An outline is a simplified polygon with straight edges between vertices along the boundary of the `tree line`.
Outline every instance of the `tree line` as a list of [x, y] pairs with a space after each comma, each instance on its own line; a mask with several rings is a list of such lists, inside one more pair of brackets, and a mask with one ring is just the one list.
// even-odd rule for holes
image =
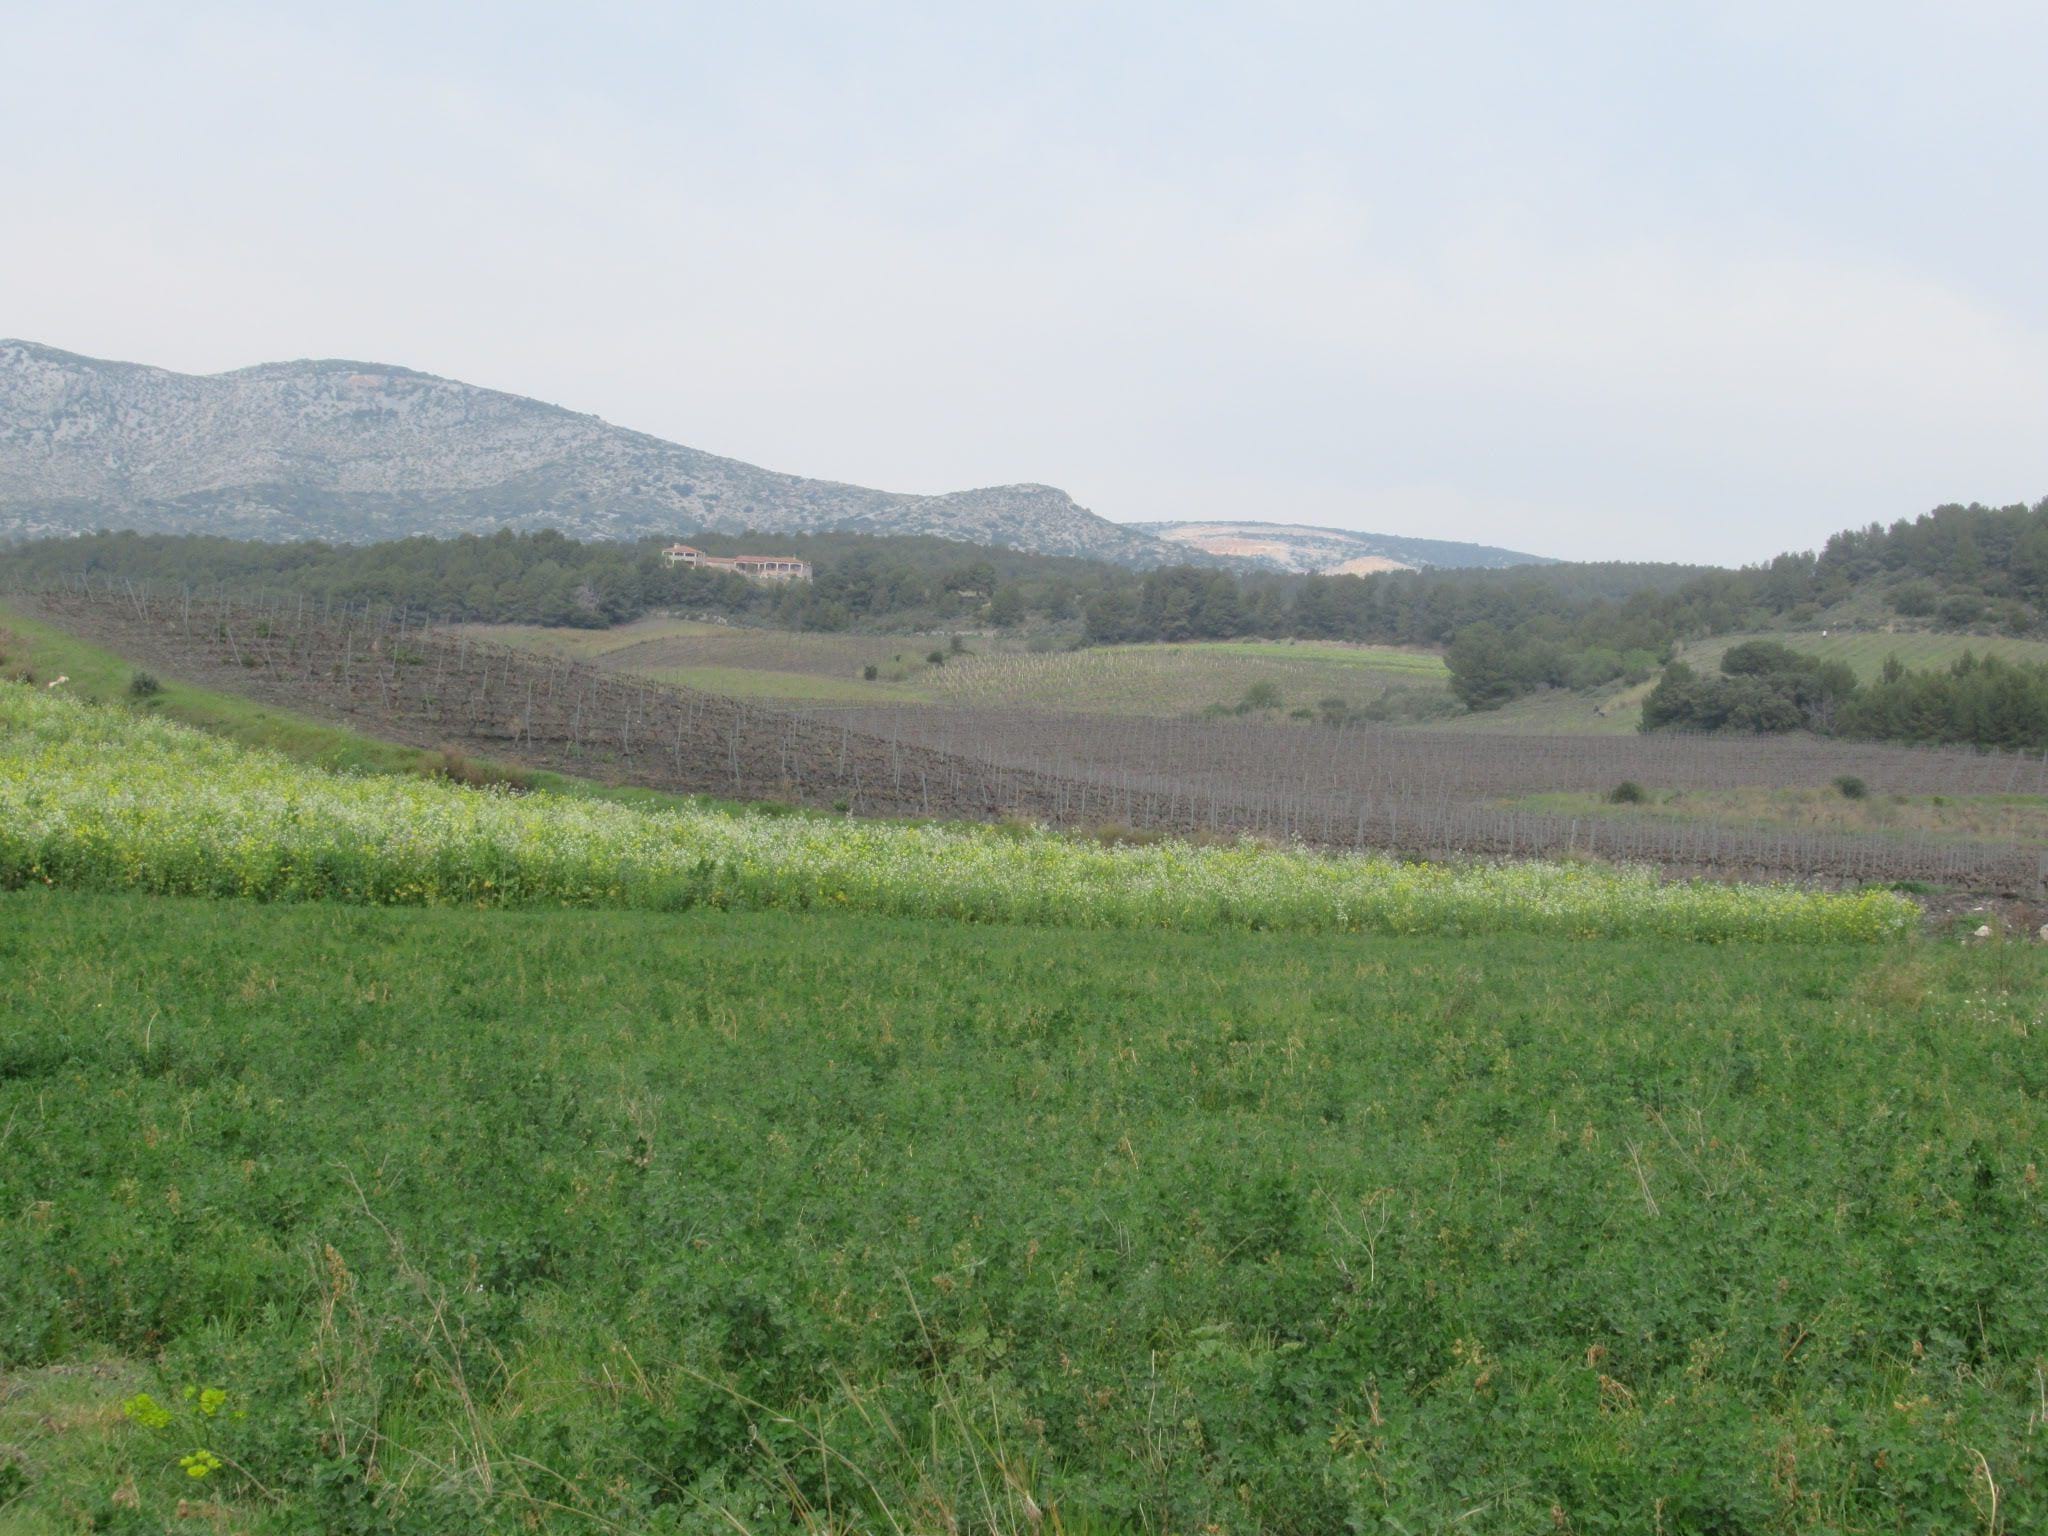
[[1672, 664], [1644, 700], [1642, 728], [1776, 733], [1800, 729], [1849, 737], [1932, 744], [1958, 743], [1990, 748], [2048, 749], [2048, 665], [2011, 662], [1967, 651], [1947, 668], [1908, 670], [1895, 656], [1887, 659], [1879, 679], [1863, 686], [1845, 664], [1802, 654], [1780, 644], [1758, 641], [1732, 647], [1722, 658], [1719, 675], [1702, 675], [1683, 663]]
[[711, 554], [767, 553], [808, 559], [815, 581], [767, 586], [730, 573], [671, 567], [660, 556], [666, 541], [580, 542], [550, 530], [529, 533], [508, 531], [443, 539], [416, 537], [373, 544], [275, 543], [200, 536], [107, 532], [0, 547], [0, 580], [25, 585], [84, 575], [256, 594], [299, 593], [342, 604], [390, 606], [449, 620], [602, 628], [668, 609], [721, 614], [794, 629], [834, 631], [862, 625], [911, 628], [950, 622], [1024, 623], [1034, 615], [1053, 621], [1072, 619], [1104, 584], [1133, 580], [1129, 573], [1102, 562], [984, 547], [931, 537], [848, 534], [691, 536], [691, 542]]
[[1586, 687], [1660, 666], [1686, 639], [1805, 623], [1856, 593], [1874, 590], [1887, 610], [1941, 627], [2025, 634], [2048, 630], [2048, 499], [2029, 507], [1945, 506], [1916, 519], [1835, 534], [1820, 552], [1789, 553], [1744, 570], [1614, 562], [1328, 576], [1177, 566], [1143, 572], [1084, 558], [1041, 555], [929, 537], [856, 534], [690, 535], [710, 553], [785, 553], [812, 561], [815, 582], [768, 589], [732, 575], [666, 567], [659, 540], [584, 544], [551, 531], [408, 539], [358, 546], [107, 532], [0, 548], [0, 575], [24, 582], [85, 572], [193, 585], [307, 592], [339, 601], [387, 603], [454, 619], [604, 627], [660, 608], [691, 607], [803, 629], [952, 622], [998, 625], [1067, 624], [1092, 644], [1279, 636], [1448, 647], [1459, 696], [1481, 709], [1542, 687]]

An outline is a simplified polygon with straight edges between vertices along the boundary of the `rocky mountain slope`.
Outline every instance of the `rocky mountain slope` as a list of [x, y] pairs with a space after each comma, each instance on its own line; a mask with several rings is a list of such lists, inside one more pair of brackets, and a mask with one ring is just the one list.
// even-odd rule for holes
[[1365, 575], [1382, 570], [1432, 568], [1457, 569], [1494, 568], [1547, 562], [1544, 558], [1490, 546], [1293, 525], [1248, 521], [1244, 522], [1154, 522], [1128, 525], [1185, 549], [1240, 562], [1291, 571]]
[[1147, 565], [1182, 557], [1171, 545], [1094, 515], [1051, 486], [1020, 484], [934, 495], [899, 494], [782, 474], [669, 442], [534, 400], [387, 365], [333, 360], [266, 364], [207, 377], [87, 358], [24, 341], [0, 341], [0, 537], [63, 533], [105, 526], [275, 539], [318, 538], [341, 542], [494, 529], [553, 527], [578, 538], [618, 538], [709, 530], [775, 533], [831, 529], [917, 534]]
[[1536, 558], [1481, 546], [1260, 523], [1114, 524], [1046, 484], [1017, 484], [935, 495], [900, 494], [774, 472], [622, 428], [554, 405], [390, 365], [334, 360], [270, 363], [205, 377], [85, 357], [26, 341], [0, 340], [0, 539], [61, 534], [106, 527], [251, 538], [360, 542], [414, 535], [551, 527], [584, 540], [681, 535], [697, 531], [785, 533], [831, 530], [917, 534], [1144, 566], [1181, 562], [1305, 571], [1509, 565]]

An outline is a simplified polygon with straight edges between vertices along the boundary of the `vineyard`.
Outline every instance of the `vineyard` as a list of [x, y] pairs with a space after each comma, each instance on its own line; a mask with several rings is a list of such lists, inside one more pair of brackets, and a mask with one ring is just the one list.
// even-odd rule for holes
[[2048, 792], [2048, 763], [2042, 759], [1790, 737], [1604, 736], [1464, 737], [1386, 728], [1273, 723], [1255, 717], [1199, 720], [936, 707], [776, 708], [655, 682], [563, 657], [538, 655], [392, 614], [105, 588], [44, 592], [37, 603], [51, 620], [173, 674], [370, 728], [392, 739], [427, 747], [450, 745], [613, 782], [843, 809], [856, 814], [1038, 822], [1209, 837], [1244, 835], [1430, 857], [1524, 858], [1578, 856], [1656, 865], [1671, 873], [1844, 882], [1925, 881], [2026, 897], [2040, 892], [2048, 860], [2032, 842], [1853, 832], [1623, 814], [1580, 816], [1497, 804], [1542, 792], [1602, 793], [1625, 780], [1664, 790], [1824, 786], [1844, 774], [1861, 778], [1872, 795], [2040, 795]]

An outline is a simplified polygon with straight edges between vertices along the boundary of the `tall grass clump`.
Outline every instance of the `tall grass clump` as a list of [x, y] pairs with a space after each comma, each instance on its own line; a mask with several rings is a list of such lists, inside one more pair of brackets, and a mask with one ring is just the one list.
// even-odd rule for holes
[[1043, 832], [747, 815], [699, 809], [652, 812], [543, 794], [515, 796], [440, 779], [354, 778], [320, 771], [153, 718], [9, 688], [0, 692], [0, 884], [382, 904], [585, 905], [674, 910], [689, 908], [825, 910], [1101, 928], [1266, 929], [1300, 932], [1453, 933], [1537, 932], [1565, 937], [1657, 936], [1700, 940], [1877, 941], [1910, 932], [1918, 909], [1894, 892], [1832, 894], [1785, 887], [1662, 882], [1651, 870], [1536, 864], [1429, 865], [1252, 845], [1098, 844]]

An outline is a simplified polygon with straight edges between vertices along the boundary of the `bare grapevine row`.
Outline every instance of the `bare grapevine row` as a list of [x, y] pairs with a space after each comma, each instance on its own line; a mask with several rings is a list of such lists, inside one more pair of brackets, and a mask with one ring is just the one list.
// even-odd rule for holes
[[1015, 815], [1071, 827], [1109, 823], [1182, 834], [1248, 834], [1430, 856], [1539, 857], [1569, 854], [1654, 863], [1677, 872], [1840, 881], [1926, 880], [2022, 895], [2041, 890], [2048, 864], [2030, 847], [1605, 816], [1578, 818], [1494, 807], [1489, 800], [1544, 789], [1603, 789], [1624, 778], [1678, 788], [1818, 784], [1854, 772], [1879, 793], [2044, 793], [2048, 772], [2041, 759], [1788, 738], [1638, 737], [1468, 737], [1395, 730], [920, 709], [827, 712], [763, 707], [448, 633], [406, 614], [88, 584], [37, 595], [50, 618], [177, 675], [336, 719], [366, 721], [376, 733], [422, 746], [451, 746], [648, 787], [842, 807], [854, 813], [984, 819]]

